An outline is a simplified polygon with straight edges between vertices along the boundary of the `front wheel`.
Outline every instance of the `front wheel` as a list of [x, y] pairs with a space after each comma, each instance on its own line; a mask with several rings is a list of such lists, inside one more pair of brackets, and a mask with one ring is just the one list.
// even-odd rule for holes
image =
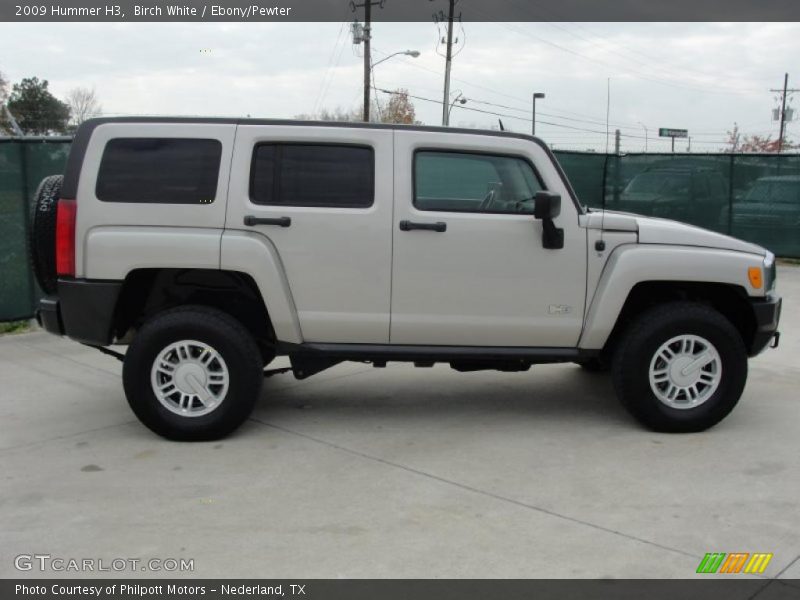
[[639, 316], [624, 335], [614, 356], [613, 377], [617, 395], [632, 415], [649, 428], [664, 432], [693, 432], [705, 430], [718, 423], [733, 410], [743, 391], [747, 375], [747, 355], [740, 333], [725, 317], [710, 307], [698, 303], [675, 302], [653, 308]]
[[239, 322], [222, 311], [202, 306], [195, 306], [168, 310], [154, 317], [144, 325], [134, 338], [126, 354], [123, 369], [123, 383], [129, 405], [142, 423], [156, 433], [168, 439], [194, 441], [218, 439], [232, 432], [249, 416], [260, 393], [263, 378], [261, 354], [253, 338]]

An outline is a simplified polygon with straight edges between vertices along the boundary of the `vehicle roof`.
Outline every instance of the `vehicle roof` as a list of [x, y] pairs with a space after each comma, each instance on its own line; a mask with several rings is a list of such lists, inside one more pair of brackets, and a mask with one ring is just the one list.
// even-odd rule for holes
[[174, 123], [178, 124], [195, 123], [250, 125], [303, 126], [307, 127], [312, 126], [370, 129], [399, 129], [415, 131], [451, 133], [508, 137], [526, 139], [543, 144], [541, 139], [529, 134], [507, 131], [404, 124], [388, 123], [378, 123], [354, 121], [335, 121], [311, 120], [254, 118], [156, 116], [152, 117], [138, 116], [132, 117], [100, 117], [86, 120], [80, 127], [91, 129], [106, 123]]
[[754, 183], [765, 182], [800, 182], [800, 175], [788, 175], [786, 176], [768, 176], [757, 179]]
[[431, 132], [465, 134], [523, 139], [533, 142], [542, 148], [555, 166], [562, 181], [579, 213], [583, 211], [576, 194], [563, 169], [551, 150], [544, 141], [537, 137], [527, 134], [505, 131], [413, 125], [354, 122], [300, 120], [284, 119], [235, 118], [199, 117], [138, 117], [101, 117], [86, 120], [80, 125], [75, 134], [66, 165], [62, 187], [62, 195], [66, 198], [74, 198], [77, 194], [78, 181], [87, 146], [95, 128], [106, 123], [202, 123], [248, 125], [305, 126], [348, 128], [404, 130]]
[[636, 175], [640, 175], [650, 173], [688, 172], [702, 172], [719, 174], [719, 170], [713, 167], [698, 165], [669, 165], [665, 166], [656, 166], [648, 168]]

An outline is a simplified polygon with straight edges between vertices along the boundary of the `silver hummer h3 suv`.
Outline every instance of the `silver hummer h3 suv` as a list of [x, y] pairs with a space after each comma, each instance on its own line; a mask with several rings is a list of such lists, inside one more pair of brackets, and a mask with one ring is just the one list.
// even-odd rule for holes
[[202, 440], [223, 437], [247, 419], [261, 391], [265, 367], [278, 355], [288, 355], [294, 376], [303, 379], [342, 361], [411, 362], [422, 367], [444, 361], [457, 370], [525, 371], [533, 364], [575, 362], [590, 370], [610, 370], [619, 399], [648, 428], [673, 432], [700, 431], [717, 423], [733, 409], [745, 386], [748, 358], [776, 341], [781, 301], [775, 294], [775, 258], [762, 247], [674, 221], [582, 208], [554, 156], [538, 138], [513, 133], [403, 126], [266, 120], [117, 118], [89, 120], [78, 129], [64, 175], [47, 177], [37, 190], [30, 254], [43, 291], [37, 318], [48, 331], [94, 346], [125, 345], [123, 383], [129, 405], [145, 425], [169, 439]]

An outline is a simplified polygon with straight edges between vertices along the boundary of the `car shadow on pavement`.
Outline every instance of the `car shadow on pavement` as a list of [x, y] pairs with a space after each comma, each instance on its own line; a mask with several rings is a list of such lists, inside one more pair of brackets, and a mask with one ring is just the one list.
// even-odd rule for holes
[[381, 369], [363, 367], [329, 371], [319, 376], [327, 379], [296, 381], [289, 374], [266, 380], [256, 411], [258, 419], [284, 418], [290, 411], [307, 411], [316, 421], [346, 417], [351, 427], [358, 427], [359, 422], [369, 425], [376, 419], [411, 421], [489, 419], [493, 422], [504, 421], [533, 420], [543, 423], [593, 423], [597, 426], [618, 426], [626, 429], [638, 427], [617, 401], [608, 374], [589, 373], [574, 365], [541, 365], [522, 373], [502, 373], [489, 371], [470, 373], [458, 373], [443, 366], [430, 369], [415, 369], [409, 366], [399, 365]]

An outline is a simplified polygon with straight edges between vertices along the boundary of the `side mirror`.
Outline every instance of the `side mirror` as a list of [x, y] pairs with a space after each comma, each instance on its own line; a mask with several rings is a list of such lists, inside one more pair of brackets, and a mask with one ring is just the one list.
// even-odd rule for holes
[[552, 220], [560, 215], [561, 205], [561, 198], [559, 194], [555, 194], [547, 191], [540, 191], [535, 194], [534, 217], [538, 220]]
[[542, 244], [545, 249], [561, 249], [564, 245], [564, 233], [562, 228], [557, 228], [552, 220], [560, 215], [561, 207], [561, 199], [560, 195], [545, 191], [540, 191], [535, 194], [534, 219], [542, 221], [543, 233]]

